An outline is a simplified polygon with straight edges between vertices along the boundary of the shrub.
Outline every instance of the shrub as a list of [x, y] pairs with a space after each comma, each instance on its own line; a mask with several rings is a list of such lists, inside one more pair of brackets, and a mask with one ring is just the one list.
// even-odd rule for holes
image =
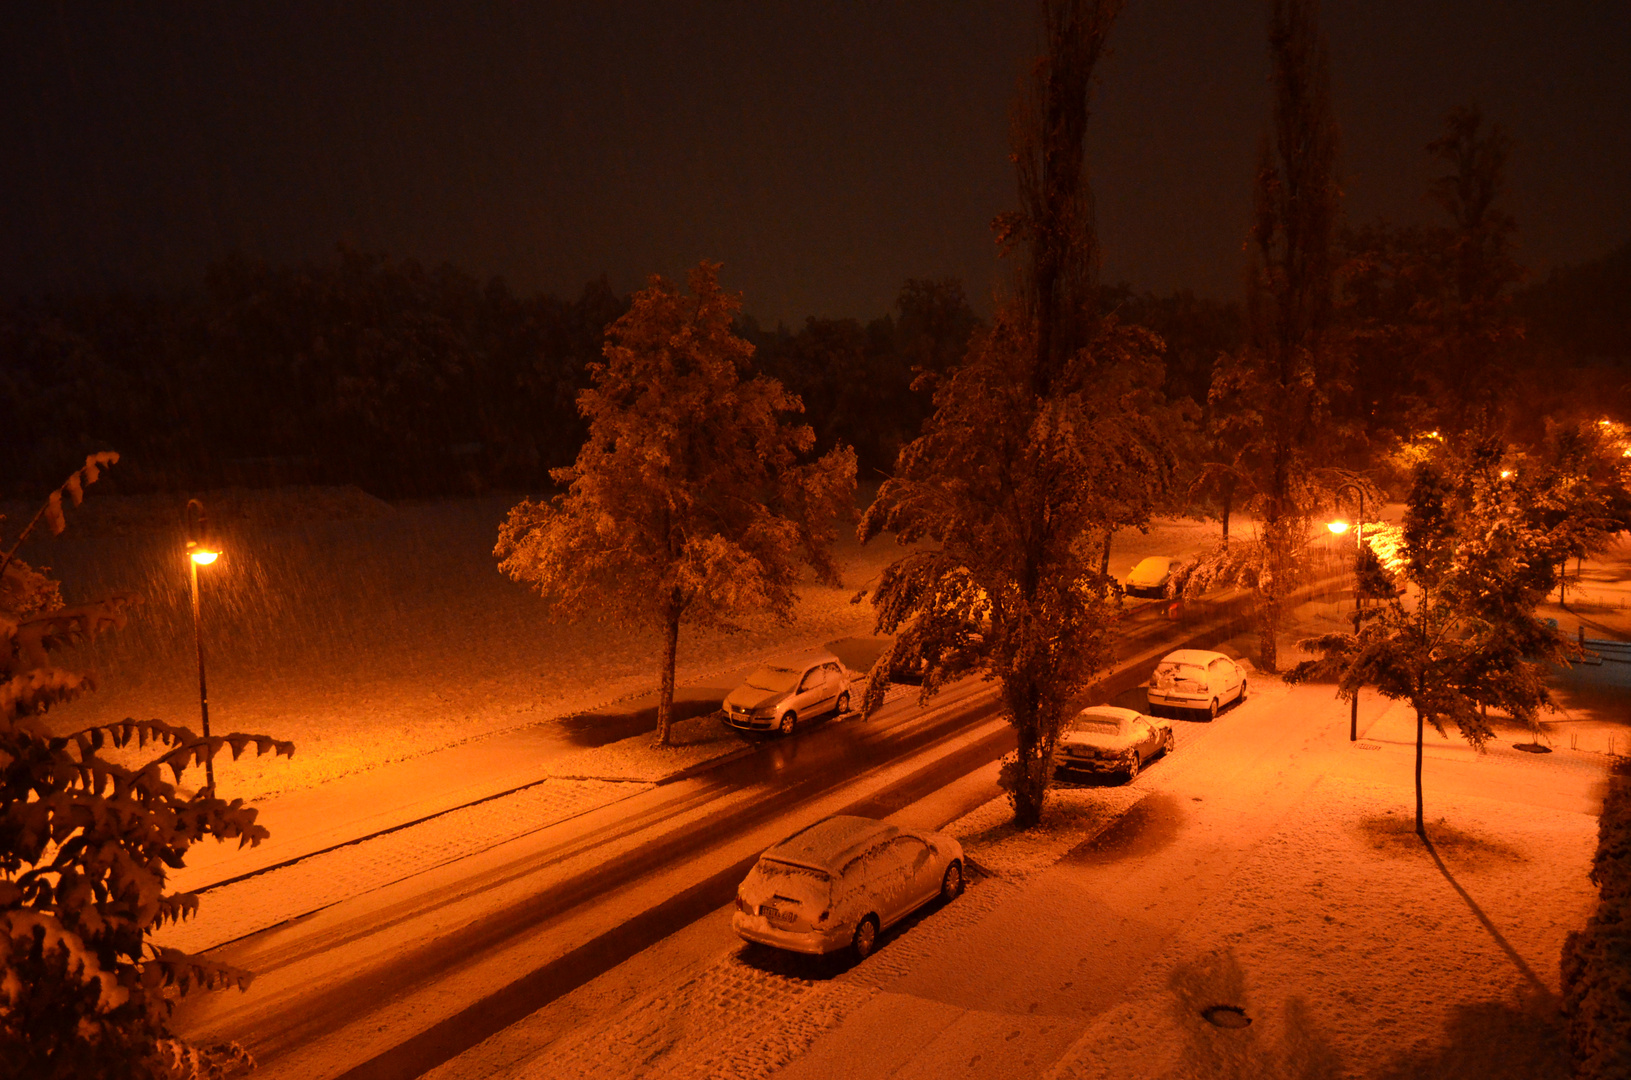
[[1611, 776], [1599, 824], [1599, 841], [1590, 876], [1599, 889], [1599, 905], [1583, 930], [1569, 933], [1562, 954], [1563, 1009], [1568, 1019], [1568, 1037], [1577, 1080], [1620, 1080], [1631, 1075], [1631, 759], [1620, 758]]
[[[125, 596], [64, 607], [54, 581], [14, 556], [24, 537], [42, 518], [59, 534], [64, 526], [62, 495], [79, 504], [83, 491], [117, 455], [97, 454], [60, 487], [0, 560], [0, 1078], [192, 1078], [221, 1075], [251, 1061], [236, 1045], [199, 1049], [172, 1035], [167, 1024], [176, 998], [196, 988], [247, 987], [250, 973], [152, 943], [154, 930], [197, 911], [196, 895], [164, 891], [167, 873], [182, 866], [189, 846], [207, 836], [253, 845], [268, 835], [252, 807], [176, 787], [187, 767], [200, 767], [223, 749], [292, 755], [292, 744], [257, 735], [233, 734], [203, 738], [184, 726], [131, 719], [59, 735], [46, 722], [47, 710], [93, 688], [89, 676], [54, 666], [50, 653], [122, 624], [133, 601]], [[153, 756], [136, 766], [115, 761], [109, 751], [150, 747]]]

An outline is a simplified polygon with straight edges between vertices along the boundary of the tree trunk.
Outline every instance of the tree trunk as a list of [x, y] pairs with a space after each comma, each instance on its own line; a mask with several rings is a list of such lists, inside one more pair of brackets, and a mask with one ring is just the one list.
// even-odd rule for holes
[[1221, 518], [1221, 547], [1228, 548], [1230, 532], [1230, 522], [1232, 510], [1232, 501], [1235, 485], [1235, 481], [1231, 478], [1225, 485], [1222, 497]]
[[663, 612], [664, 647], [658, 708], [655, 747], [671, 746], [671, 730], [673, 719], [673, 705], [678, 634], [683, 606], [676, 597], [671, 597]]
[[1259, 667], [1263, 672], [1272, 674], [1277, 672], [1277, 633], [1280, 623], [1280, 597], [1264, 593], [1259, 595], [1258, 604]]
[[1015, 825], [1022, 829], [1032, 827], [1040, 822], [1051, 775], [1046, 758], [1051, 756], [1051, 748], [1045, 745], [1039, 696], [1033, 683], [1022, 675], [1006, 681], [1004, 697], [1016, 732], [1017, 752], [1017, 766], [1013, 780], [1012, 794]]
[[1416, 834], [1425, 839], [1423, 804], [1422, 775], [1424, 728], [1424, 716], [1419, 708], [1417, 714], [1417, 723], [1415, 765], [1416, 827]]
[[1109, 574], [1109, 567], [1114, 530], [1106, 529], [1103, 544], [1100, 571], [1102, 576], [1107, 578]]

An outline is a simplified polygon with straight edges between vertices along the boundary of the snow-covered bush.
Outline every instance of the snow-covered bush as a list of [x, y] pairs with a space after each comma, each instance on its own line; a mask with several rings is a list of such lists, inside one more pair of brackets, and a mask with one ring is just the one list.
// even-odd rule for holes
[[[118, 455], [97, 453], [58, 490], [0, 559], [0, 1078], [191, 1078], [223, 1075], [249, 1060], [238, 1046], [197, 1049], [170, 1034], [168, 1022], [175, 999], [193, 989], [248, 985], [249, 973], [149, 942], [154, 929], [197, 911], [196, 895], [164, 892], [168, 871], [182, 866], [188, 847], [207, 836], [253, 844], [268, 835], [251, 807], [175, 787], [188, 767], [200, 767], [223, 749], [292, 755], [292, 743], [238, 733], [208, 738], [159, 720], [128, 720], [58, 735], [46, 721], [48, 709], [93, 688], [89, 676], [55, 666], [50, 653], [124, 623], [130, 597], [64, 607], [54, 581], [14, 557], [23, 538], [42, 518], [59, 534], [64, 527], [63, 494], [78, 505], [83, 491]], [[138, 750], [151, 744], [153, 757], [136, 765], [116, 760], [112, 751]]]
[[1621, 758], [1611, 778], [1599, 823], [1599, 841], [1590, 878], [1599, 888], [1599, 906], [1583, 930], [1569, 933], [1562, 955], [1563, 1008], [1568, 1018], [1568, 1033], [1576, 1080], [1617, 1080], [1631, 1075], [1631, 760]]

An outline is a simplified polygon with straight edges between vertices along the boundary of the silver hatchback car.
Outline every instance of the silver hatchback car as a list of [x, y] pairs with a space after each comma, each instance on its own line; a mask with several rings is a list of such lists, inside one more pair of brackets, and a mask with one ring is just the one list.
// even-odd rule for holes
[[756, 670], [723, 700], [724, 719], [734, 727], [746, 730], [778, 731], [784, 735], [791, 734], [801, 721], [829, 713], [840, 716], [849, 711], [851, 698], [851, 674], [834, 654], [823, 650], [812, 652], [788, 661], [764, 665]]
[[857, 816], [835, 815], [802, 829], [767, 850], [738, 888], [732, 927], [743, 940], [816, 956], [849, 947], [861, 960], [873, 951], [881, 932], [937, 897], [950, 901], [963, 892], [963, 852], [958, 841], [945, 833], [904, 829], [890, 823]]

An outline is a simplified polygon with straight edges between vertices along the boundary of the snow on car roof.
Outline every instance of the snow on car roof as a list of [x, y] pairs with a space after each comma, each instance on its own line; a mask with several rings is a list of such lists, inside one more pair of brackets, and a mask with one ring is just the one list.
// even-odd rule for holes
[[1089, 719], [1096, 718], [1120, 721], [1129, 720], [1144, 715], [1134, 709], [1112, 706], [1092, 706], [1081, 710], [1078, 714], [1078, 719]]
[[787, 659], [778, 660], [767, 666], [784, 667], [788, 669], [802, 670], [816, 664], [827, 663], [840, 663], [839, 658], [830, 651], [817, 649], [809, 651]]
[[889, 823], [852, 815], [836, 815], [817, 822], [791, 835], [766, 851], [765, 856], [780, 861], [831, 872], [839, 872], [847, 855], [863, 845], [898, 834], [898, 827]]
[[1161, 664], [1174, 663], [1189, 664], [1203, 666], [1217, 659], [1228, 659], [1224, 654], [1212, 651], [1189, 649], [1179, 649], [1168, 654], [1161, 660]]

